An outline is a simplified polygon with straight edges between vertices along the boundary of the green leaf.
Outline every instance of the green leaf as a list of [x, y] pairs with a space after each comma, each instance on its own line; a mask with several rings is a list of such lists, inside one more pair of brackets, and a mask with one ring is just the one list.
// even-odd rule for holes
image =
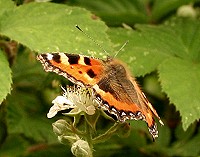
[[[174, 36], [170, 36], [171, 32], [171, 30], [167, 29], [166, 28], [161, 26], [159, 27], [152, 26], [146, 25], [138, 25], [138, 27], [137, 27], [139, 31], [128, 30], [120, 28], [118, 29], [110, 29], [109, 34], [111, 39], [115, 44], [115, 46], [118, 50], [124, 42], [128, 40], [129, 40], [129, 42], [124, 48], [121, 52], [118, 53], [117, 58], [119, 58], [127, 64], [132, 72], [135, 76], [139, 76], [144, 75], [151, 72], [155, 70], [159, 64], [169, 56], [168, 52], [169, 53], [173, 53], [173, 51], [171, 47], [174, 43], [170, 43]], [[166, 44], [167, 41], [170, 44]]]
[[57, 157], [64, 156], [70, 156], [71, 154], [70, 149], [68, 145], [56, 144], [55, 143], [51, 145], [46, 143], [33, 143], [27, 140], [27, 138], [24, 138], [24, 136], [16, 134], [12, 135], [9, 135], [1, 146], [0, 151], [0, 156], [3, 157], [20, 157], [25, 156], [32, 157], [51, 156]]
[[175, 131], [175, 135], [176, 139], [183, 142], [188, 141], [195, 135], [197, 134], [195, 133], [197, 128], [197, 123], [192, 123], [194, 124], [190, 125], [186, 131], [184, 131], [181, 123], [176, 127]]
[[89, 54], [93, 56], [106, 56], [106, 54], [102, 53], [102, 49], [83, 33], [78, 30], [75, 26], [78, 24], [85, 32], [92, 36], [96, 42], [100, 44], [104, 43], [103, 47], [109, 52], [112, 51], [111, 44], [109, 39], [105, 32], [107, 28], [105, 24], [99, 20], [94, 20], [91, 13], [83, 9], [75, 7], [70, 7], [66, 5], [62, 5], [53, 3], [31, 3], [19, 6], [14, 9], [10, 11], [6, 18], [1, 19], [0, 33], [27, 46], [31, 49], [40, 52], [45, 52], [62, 51], [70, 53], [79, 53]]
[[200, 89], [200, 82], [199, 84], [200, 76], [200, 64], [190, 62], [186, 61], [173, 57], [172, 58], [167, 60], [160, 65], [159, 70], [159, 75], [161, 84], [163, 89], [167, 94], [169, 98], [171, 103], [175, 104], [176, 107], [180, 112], [182, 118], [183, 126], [184, 130], [186, 130], [189, 126], [192, 123], [200, 117], [200, 105], [199, 107], [200, 101], [199, 97]]
[[7, 16], [9, 11], [11, 11], [14, 7], [15, 6], [13, 1], [9, 0], [0, 0], [0, 14], [0, 18], [2, 18], [1, 16], [5, 15], [3, 16], [5, 16], [4, 18], [7, 18], [5, 17]]
[[98, 16], [102, 18], [107, 24], [108, 25], [113, 26], [122, 25], [122, 23], [125, 23], [129, 25], [132, 25], [136, 23], [144, 23], [148, 21], [147, 10], [146, 8], [147, 2], [146, 0], [140, 1], [142, 0], [122, 0], [124, 1], [118, 0], [100, 0], [96, 1], [86, 0], [85, 1], [79, 0], [73, 0], [68, 4], [80, 6], [86, 8], [90, 10]]
[[171, 103], [175, 104], [176, 108], [180, 111], [180, 115], [182, 116], [183, 129], [186, 130], [189, 126], [192, 123], [200, 118], [200, 108], [199, 106], [200, 100], [198, 99], [200, 90], [200, 86], [199, 82], [200, 78], [200, 70], [199, 72], [200, 64], [200, 50], [199, 46], [200, 40], [200, 22], [193, 20], [180, 19], [172, 22], [169, 26], [172, 28], [176, 36], [175, 40], [173, 41], [177, 46], [173, 47], [174, 54], [159, 66], [159, 73], [161, 85], [163, 89], [167, 94], [169, 98]]
[[7, 100], [7, 113], [8, 129], [8, 133], [11, 134], [23, 134], [27, 137], [35, 140], [36, 141], [40, 141], [57, 142], [56, 138], [52, 131], [51, 120], [47, 119], [46, 114], [42, 113], [41, 112], [41, 105], [37, 97], [29, 92], [25, 93], [26, 92], [13, 91], [13, 92], [12, 96], [9, 96]]
[[[200, 61], [200, 45], [199, 47], [200, 39], [200, 21], [196, 20], [178, 19], [175, 21], [171, 20], [170, 25], [171, 29], [175, 32], [176, 38], [181, 42], [175, 44], [180, 44], [179, 48], [180, 47], [181, 48], [179, 52], [175, 51], [173, 52], [176, 52], [175, 55], [189, 61], [193, 63], [199, 63]], [[182, 50], [182, 54], [181, 52]]]
[[164, 0], [155, 0], [153, 6], [151, 15], [152, 17], [152, 21], [157, 21], [162, 20], [162, 18], [170, 14], [171, 12], [176, 11], [177, 8], [181, 6], [187, 4], [192, 3], [195, 1], [193, 0], [172, 0], [168, 1]]
[[0, 156], [5, 157], [7, 156], [12, 157], [22, 156], [24, 153], [26, 149], [29, 145], [27, 141], [20, 136], [16, 135], [11, 135], [7, 137], [5, 143], [1, 146], [0, 151]]
[[150, 75], [146, 75], [144, 79], [143, 80], [143, 85], [142, 89], [148, 93], [149, 94], [155, 96], [161, 100], [165, 99], [166, 97], [164, 93], [162, 92], [160, 84], [158, 80], [158, 78], [157, 73], [151, 73]]
[[2, 102], [6, 97], [9, 92], [10, 94], [12, 81], [11, 76], [11, 70], [9, 66], [9, 64], [4, 54], [5, 53], [0, 50], [0, 72], [1, 70], [0, 75], [0, 80], [1, 84], [0, 91], [0, 105]]
[[194, 2], [194, 0], [173, 0], [169, 1], [163, 0], [156, 0], [150, 1], [146, 0], [140, 1], [142, 0], [122, 0], [124, 1], [118, 0], [100, 0], [96, 1], [86, 0], [82, 1], [82, 0], [70, 0], [67, 2], [71, 5], [81, 6], [90, 10], [96, 15], [100, 17], [102, 19], [110, 26], [120, 26], [124, 23], [132, 26], [133, 25], [139, 23], [157, 23], [165, 18], [170, 16], [181, 6], [186, 4], [190, 4]]
[[200, 152], [200, 146], [199, 148], [200, 142], [200, 134], [195, 135], [197, 136], [192, 137], [189, 141], [185, 142], [181, 141], [175, 143], [168, 151], [168, 155], [171, 156], [187, 156], [185, 157], [192, 156], [198, 156]]
[[[32, 91], [36, 89], [43, 89], [43, 87], [49, 83], [45, 77], [47, 73], [45, 73], [41, 66], [41, 64], [35, 60], [35, 54], [28, 51], [23, 51], [23, 53], [18, 53], [16, 60], [15, 58], [15, 63], [12, 67], [13, 75], [13, 80], [15, 87], [22, 88], [27, 88], [32, 89]], [[46, 81], [46, 84], [44, 84], [44, 81]], [[52, 82], [52, 79], [51, 80]]]

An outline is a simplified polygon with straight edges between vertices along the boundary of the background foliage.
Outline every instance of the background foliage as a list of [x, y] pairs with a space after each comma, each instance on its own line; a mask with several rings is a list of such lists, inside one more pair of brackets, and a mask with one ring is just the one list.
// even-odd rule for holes
[[[0, 156], [71, 156], [70, 147], [58, 143], [56, 137], [53, 133], [51, 124], [57, 119], [47, 119], [46, 115], [55, 96], [60, 94], [59, 84], [68, 82], [59, 76], [52, 74], [48, 74], [44, 72], [41, 65], [35, 59], [35, 53], [60, 51], [64, 52], [81, 54], [104, 58], [108, 55], [114, 56], [117, 50], [129, 39], [129, 43], [116, 57], [126, 63], [134, 76], [136, 76], [143, 89], [165, 123], [165, 127], [159, 127], [159, 138], [153, 143], [150, 139], [144, 122], [134, 121], [130, 122], [132, 127], [132, 132], [128, 139], [115, 136], [105, 143], [100, 144], [95, 147], [95, 156], [191, 156], [196, 156], [200, 155], [200, 134], [199, 130], [200, 106], [200, 100], [199, 96], [200, 90], [200, 32], [199, 9], [200, 1], [196, 0], [175, 0], [171, 1], [159, 0], [108, 0], [99, 0], [95, 1], [85, 0], [75, 0], [46, 2], [42, 3], [25, 0], [0, 0], [0, 77], [1, 84], [0, 89]], [[103, 52], [101, 48], [74, 27], [77, 24], [108, 52]]]

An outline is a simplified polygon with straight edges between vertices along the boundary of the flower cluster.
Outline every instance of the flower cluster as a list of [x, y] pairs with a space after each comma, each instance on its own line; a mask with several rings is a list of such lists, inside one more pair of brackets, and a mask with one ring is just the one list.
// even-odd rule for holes
[[93, 115], [95, 112], [95, 107], [96, 103], [95, 103], [91, 89], [83, 87], [77, 86], [67, 86], [67, 88], [66, 89], [62, 87], [61, 87], [63, 91], [64, 92], [62, 96], [58, 96], [52, 101], [53, 105], [50, 109], [47, 115], [48, 118], [52, 118], [53, 117], [60, 111], [64, 110], [71, 109], [71, 111], [67, 113], [64, 113], [64, 115], [74, 115], [83, 112], [87, 113], [89, 115]]
[[[91, 157], [93, 156], [93, 145], [99, 143], [103, 142], [109, 139], [113, 134], [123, 135], [128, 135], [130, 131], [130, 127], [128, 123], [120, 123], [116, 122], [103, 132], [97, 133], [97, 122], [100, 116], [101, 115], [107, 119], [110, 119], [103, 111], [100, 107], [97, 111], [97, 106], [99, 106], [98, 101], [95, 101], [95, 97], [91, 88], [81, 87], [76, 85], [74, 86], [68, 86], [65, 88], [61, 87], [63, 91], [63, 96], [58, 96], [52, 101], [53, 105], [50, 109], [47, 115], [48, 118], [52, 118], [60, 111], [67, 111], [62, 115], [68, 116], [68, 118], [62, 119], [57, 120], [56, 122], [52, 124], [54, 133], [58, 136], [59, 141], [64, 144], [71, 144], [71, 150], [72, 154], [76, 156]], [[100, 123], [101, 125], [105, 125], [105, 123]]]

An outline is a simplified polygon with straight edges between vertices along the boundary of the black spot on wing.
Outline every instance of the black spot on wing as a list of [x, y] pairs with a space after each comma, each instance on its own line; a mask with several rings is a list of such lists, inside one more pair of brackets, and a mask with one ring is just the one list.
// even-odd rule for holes
[[65, 55], [67, 56], [69, 60], [67, 61], [71, 64], [78, 64], [78, 62], [80, 58], [80, 56], [78, 55], [70, 54]]
[[60, 57], [61, 56], [57, 53], [52, 54], [53, 56], [53, 60], [58, 63], [60, 63], [61, 62]]
[[84, 57], [84, 62], [86, 65], [90, 65], [91, 67], [91, 63], [90, 60], [91, 62], [90, 58], [86, 57]]
[[41, 54], [37, 56], [37, 59], [41, 61], [43, 58], [46, 62], [48, 59], [47, 58], [47, 54]]
[[77, 71], [80, 73], [78, 74], [83, 74], [83, 72], [81, 71]]
[[90, 69], [87, 71], [87, 75], [88, 74], [90, 78], [94, 78], [96, 75], [92, 69]]

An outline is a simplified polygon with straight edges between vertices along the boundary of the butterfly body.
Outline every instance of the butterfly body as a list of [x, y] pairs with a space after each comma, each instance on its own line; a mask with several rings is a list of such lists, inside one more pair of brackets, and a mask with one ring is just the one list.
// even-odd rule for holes
[[161, 124], [163, 124], [155, 109], [152, 106], [143, 93], [140, 89], [136, 82], [122, 62], [112, 58], [107, 58], [107, 60], [103, 60], [86, 56], [73, 54], [61, 53], [49, 53], [37, 55], [37, 59], [43, 64], [45, 70], [48, 71], [54, 72], [65, 77], [74, 83], [79, 85], [93, 89], [96, 100], [100, 105], [104, 109], [110, 113], [115, 115], [119, 121], [123, 122], [130, 119], [139, 120], [144, 120], [147, 124], [150, 132], [153, 138], [157, 137], [158, 135], [157, 127], [154, 118], [154, 116], [158, 118]]

